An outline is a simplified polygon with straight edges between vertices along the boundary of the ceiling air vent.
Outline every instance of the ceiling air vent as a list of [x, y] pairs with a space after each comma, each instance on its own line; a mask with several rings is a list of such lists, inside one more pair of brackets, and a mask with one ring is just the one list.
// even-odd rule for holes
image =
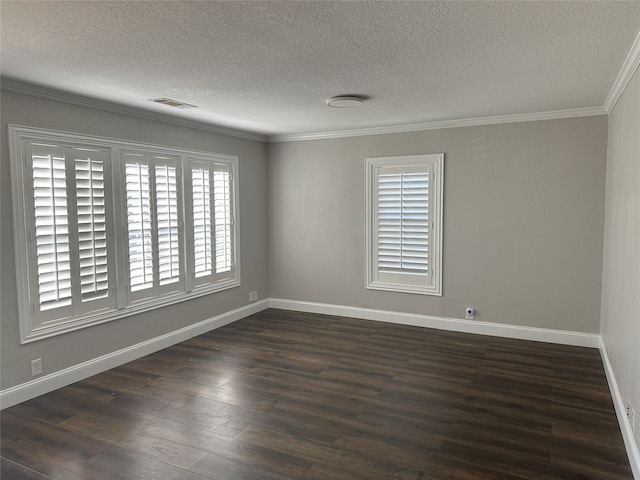
[[197, 106], [189, 104], [184, 103], [179, 101], [167, 98], [157, 98], [155, 99], [150, 99], [150, 101], [161, 104], [177, 108], [186, 109], [193, 108], [197, 108]]

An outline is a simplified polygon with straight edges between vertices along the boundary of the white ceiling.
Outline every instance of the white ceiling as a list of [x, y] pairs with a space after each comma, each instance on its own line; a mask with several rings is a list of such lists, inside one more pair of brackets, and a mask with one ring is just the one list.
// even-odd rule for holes
[[[432, 123], [453, 120], [573, 110], [577, 113], [604, 106], [640, 30], [640, 1], [550, 1], [466, 2], [444, 1], [126, 1], [2, 1], [0, 5], [1, 25], [1, 71], [4, 82], [18, 81], [181, 118], [271, 136], [293, 135]], [[328, 96], [359, 93], [369, 99], [356, 109], [332, 109], [324, 104]], [[199, 106], [191, 110], [181, 110], [147, 101], [157, 97], [166, 97]]]

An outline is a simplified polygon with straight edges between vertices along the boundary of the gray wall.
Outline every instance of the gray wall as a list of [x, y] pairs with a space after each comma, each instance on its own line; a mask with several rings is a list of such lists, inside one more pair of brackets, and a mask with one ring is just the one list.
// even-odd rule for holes
[[[1, 366], [1, 388], [5, 389], [31, 380], [30, 361], [35, 358], [42, 358], [46, 375], [201, 321], [248, 304], [248, 291], [258, 290], [260, 299], [268, 297], [267, 257], [266, 182], [266, 149], [264, 143], [205, 132], [137, 118], [100, 111], [8, 92], [2, 92], [0, 179], [0, 243], [0, 319], [2, 359]], [[143, 142], [239, 156], [241, 263], [241, 286], [187, 302], [28, 344], [20, 346], [17, 316], [9, 160], [7, 140], [7, 123]]]
[[610, 115], [607, 165], [602, 296], [601, 333], [617, 382], [624, 403], [630, 401], [636, 412], [635, 441], [640, 447], [640, 208], [640, 70], [637, 70]]
[[[592, 117], [334, 139], [276, 143], [268, 145], [269, 281], [271, 297], [464, 319], [464, 308], [471, 305], [477, 309], [476, 320], [591, 333], [599, 333], [607, 130], [607, 116]], [[443, 297], [365, 290], [364, 225], [364, 157], [444, 152], [445, 158], [443, 270]]]

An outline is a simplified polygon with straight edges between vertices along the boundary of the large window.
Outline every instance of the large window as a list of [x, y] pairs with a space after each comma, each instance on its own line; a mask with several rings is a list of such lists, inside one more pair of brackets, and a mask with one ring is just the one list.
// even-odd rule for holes
[[366, 276], [367, 288], [412, 293], [442, 295], [442, 192], [444, 155], [440, 154], [368, 158], [366, 162], [367, 268]]
[[18, 295], [22, 342], [28, 342], [239, 285], [236, 221], [237, 158], [65, 133], [9, 126], [10, 139]]

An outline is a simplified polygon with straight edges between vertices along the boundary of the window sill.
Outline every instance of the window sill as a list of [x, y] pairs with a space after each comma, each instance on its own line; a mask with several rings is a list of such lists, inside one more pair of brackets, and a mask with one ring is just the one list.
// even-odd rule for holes
[[230, 279], [216, 284], [196, 287], [192, 291], [156, 299], [142, 303], [128, 306], [121, 309], [99, 312], [95, 312], [85, 316], [60, 320], [51, 325], [44, 325], [33, 328], [28, 332], [22, 335], [21, 344], [25, 344], [97, 325], [161, 308], [232, 288], [240, 286], [239, 280]]
[[440, 288], [428, 286], [413, 286], [384, 282], [374, 281], [367, 284], [366, 288], [368, 289], [386, 291], [405, 293], [427, 295], [438, 296], [442, 296], [442, 292]]

